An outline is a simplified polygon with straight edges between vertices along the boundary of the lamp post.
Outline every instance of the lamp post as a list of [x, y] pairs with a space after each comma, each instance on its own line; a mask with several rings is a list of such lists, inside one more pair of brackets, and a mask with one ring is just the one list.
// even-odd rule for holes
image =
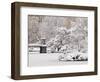
[[40, 49], [40, 53], [47, 53], [47, 52], [46, 39], [45, 38], [41, 38], [41, 44]]

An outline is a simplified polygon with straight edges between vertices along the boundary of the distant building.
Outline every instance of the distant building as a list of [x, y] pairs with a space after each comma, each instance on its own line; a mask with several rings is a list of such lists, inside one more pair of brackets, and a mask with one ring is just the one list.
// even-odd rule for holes
[[34, 52], [43, 53], [47, 53], [47, 48], [45, 39], [41, 39], [41, 44], [30, 44], [28, 45], [29, 49], [29, 52]]

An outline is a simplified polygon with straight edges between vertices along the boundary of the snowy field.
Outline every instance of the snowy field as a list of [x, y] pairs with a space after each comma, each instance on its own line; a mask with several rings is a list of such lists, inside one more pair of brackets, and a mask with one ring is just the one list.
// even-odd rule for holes
[[46, 54], [48, 53], [44, 54], [45, 53], [42, 54], [38, 53], [40, 54], [36, 53], [29, 53], [31, 54], [27, 54], [29, 55], [28, 58], [28, 65], [29, 67], [36, 66], [53, 66], [57, 65], [55, 66], [62, 65], [73, 65], [80, 64], [78, 65], [82, 64], [86, 64], [89, 62], [87, 61], [59, 61], [58, 59], [61, 54], [62, 56], [62, 53], [52, 53]]

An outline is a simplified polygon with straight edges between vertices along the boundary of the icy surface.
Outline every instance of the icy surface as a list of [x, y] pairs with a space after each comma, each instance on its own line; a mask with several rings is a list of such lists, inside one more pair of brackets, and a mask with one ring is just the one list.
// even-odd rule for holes
[[60, 55], [64, 55], [61, 53], [54, 53], [46, 54], [48, 53], [45, 54], [35, 53], [31, 53], [30, 52], [29, 57], [28, 61], [29, 59], [28, 65], [29, 67], [36, 66], [53, 66], [57, 65], [55, 66], [62, 65], [74, 65], [79, 64], [77, 65], [86, 64], [89, 62], [87, 61], [59, 61], [58, 59]]

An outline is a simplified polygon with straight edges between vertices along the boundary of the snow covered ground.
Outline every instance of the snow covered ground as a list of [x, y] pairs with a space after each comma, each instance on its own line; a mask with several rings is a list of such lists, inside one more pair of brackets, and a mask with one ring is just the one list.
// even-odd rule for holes
[[29, 55], [28, 59], [29, 57], [28, 61], [28, 65], [29, 67], [36, 66], [53, 66], [57, 65], [55, 66], [62, 65], [73, 65], [80, 64], [78, 65], [82, 64], [86, 64], [89, 62], [87, 61], [59, 61], [58, 58], [61, 54], [62, 56], [62, 53], [48, 53], [50, 54], [44, 53], [46, 54], [42, 53], [43, 54], [37, 53], [31, 53], [27, 55]]

